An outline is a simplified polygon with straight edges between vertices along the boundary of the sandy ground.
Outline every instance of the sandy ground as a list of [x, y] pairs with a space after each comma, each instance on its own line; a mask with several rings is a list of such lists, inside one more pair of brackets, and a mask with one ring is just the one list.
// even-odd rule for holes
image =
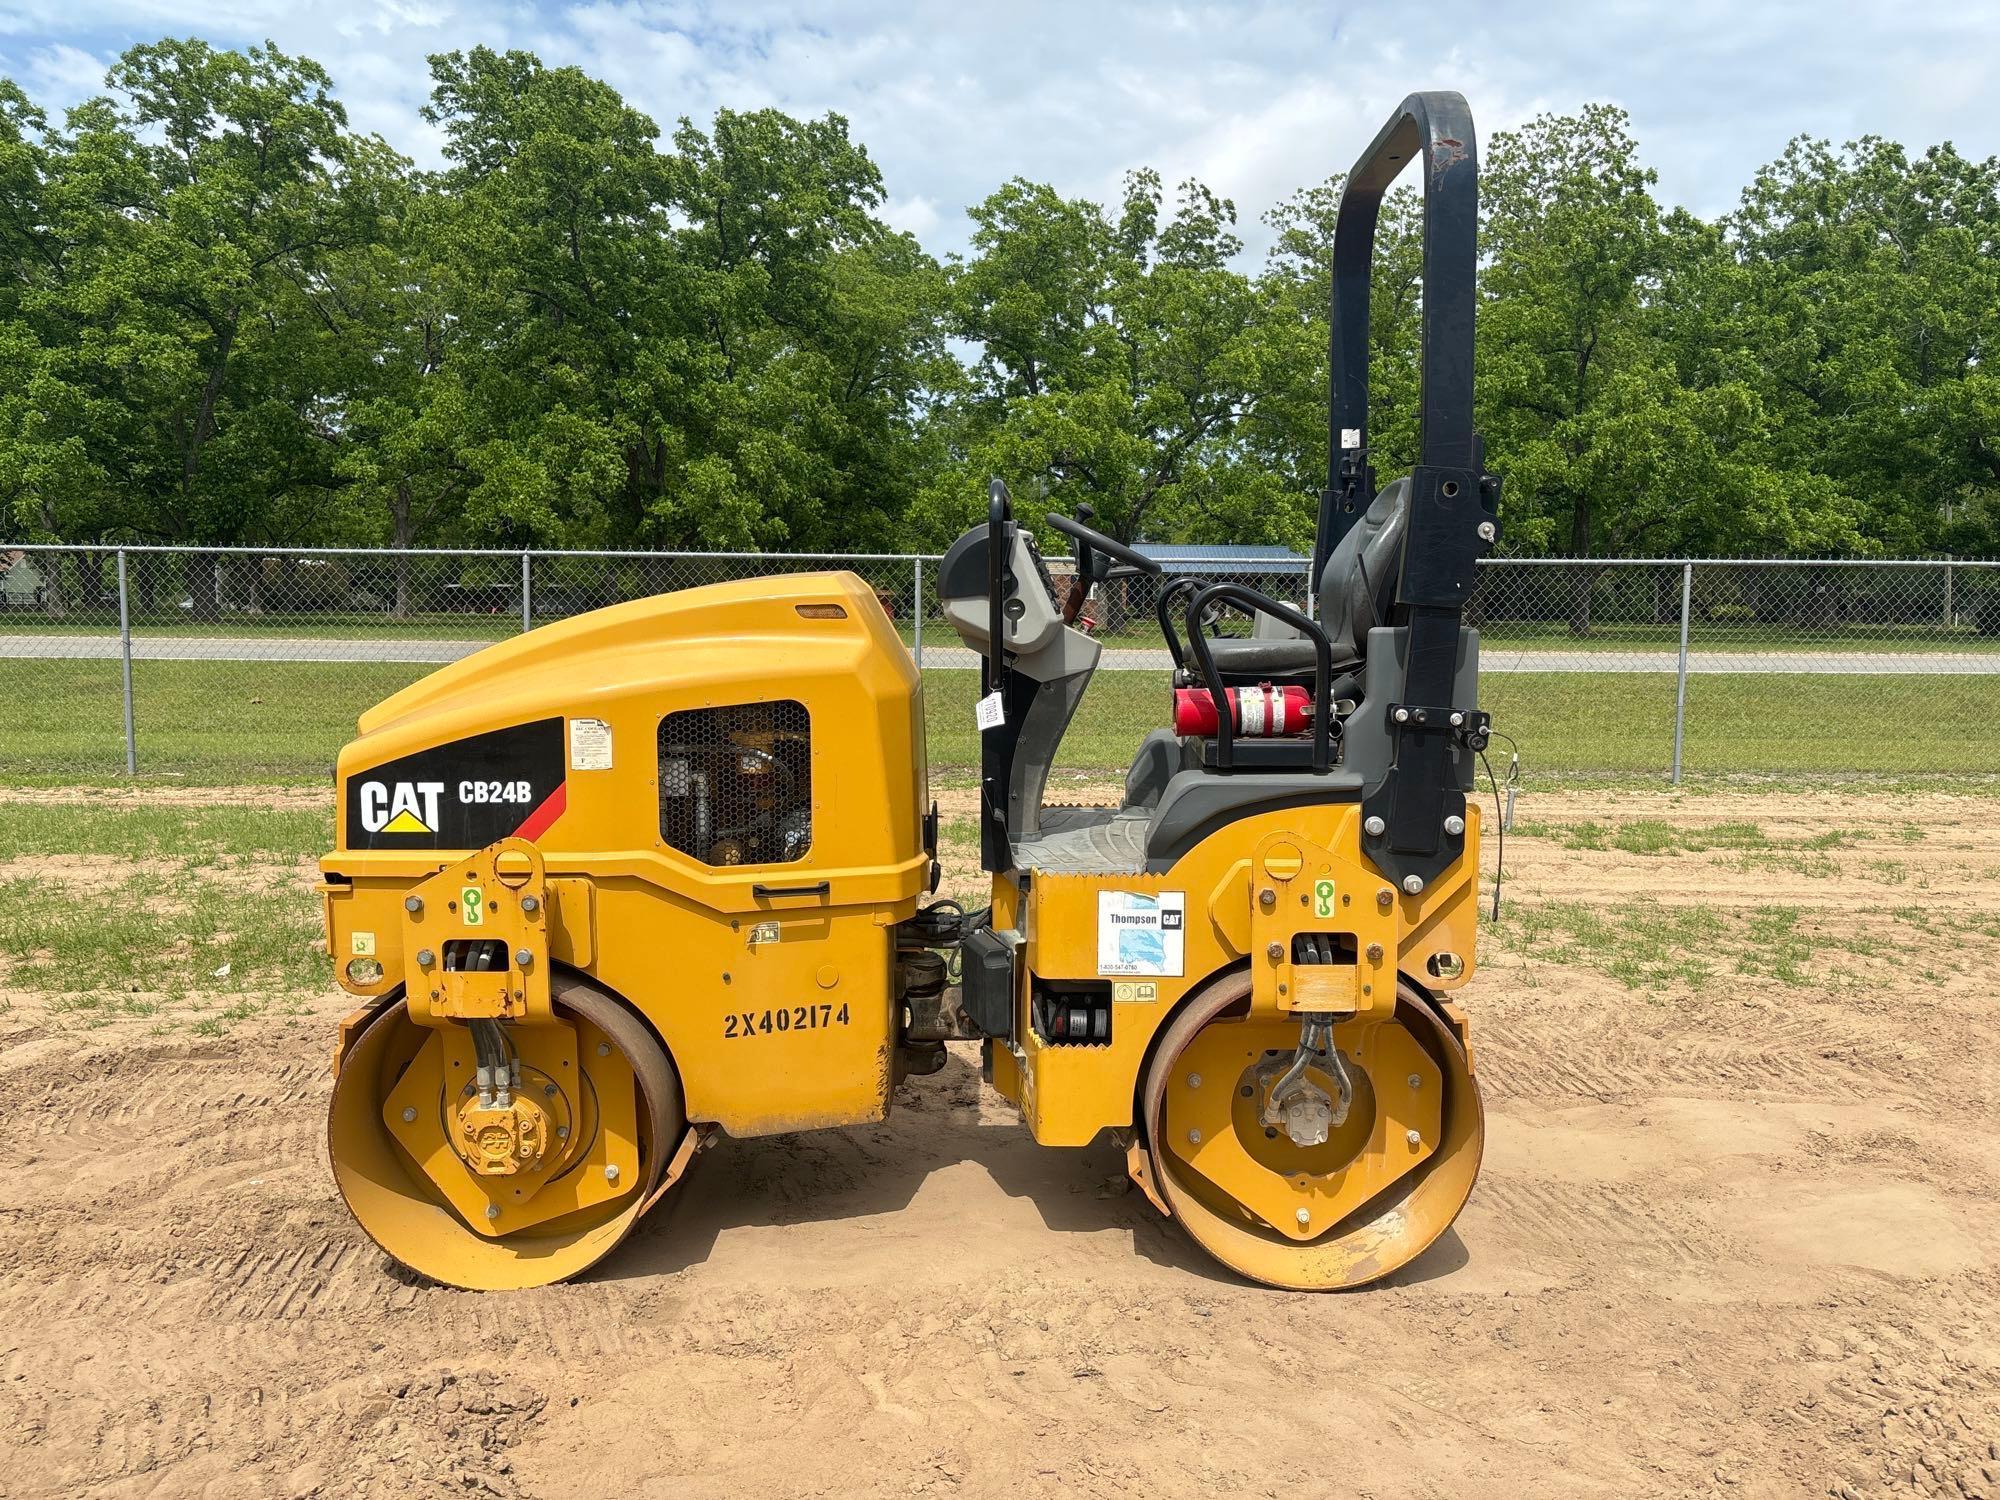
[[[1604, 947], [1559, 954], [1510, 919], [1466, 996], [1490, 1115], [1486, 1171], [1456, 1229], [1391, 1284], [1328, 1298], [1260, 1291], [1216, 1270], [1125, 1186], [1115, 1150], [1041, 1151], [981, 1084], [970, 1048], [937, 1077], [904, 1086], [891, 1120], [871, 1128], [719, 1145], [678, 1199], [584, 1283], [504, 1296], [450, 1292], [398, 1274], [339, 1207], [321, 1149], [334, 992], [298, 1019], [251, 1019], [210, 1040], [136, 1020], [83, 1029], [18, 993], [0, 1019], [0, 1485], [7, 1495], [473, 1494], [1315, 1496], [2000, 1495], [2000, 1055], [1991, 1002], [2000, 839], [1985, 801], [1783, 796], [1708, 798], [1591, 794], [1526, 800], [1509, 860], [1514, 911], [1579, 901], [1642, 928], [1649, 900], [1718, 913], [1726, 931], [1707, 979], [1628, 988]], [[1643, 819], [1688, 829], [1753, 822], [1779, 847], [1640, 855], [1575, 847], [1574, 825]], [[1780, 978], [1755, 959], [1753, 919], [1787, 911], [1812, 952]], [[1860, 835], [1828, 853], [1788, 852], [1836, 830]]]

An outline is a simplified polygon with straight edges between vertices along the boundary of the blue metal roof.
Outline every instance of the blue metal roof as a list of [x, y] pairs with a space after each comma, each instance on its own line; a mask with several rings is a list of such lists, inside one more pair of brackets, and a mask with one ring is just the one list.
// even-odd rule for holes
[[1282, 546], [1258, 544], [1171, 544], [1140, 542], [1134, 544], [1135, 551], [1162, 563], [1193, 560], [1224, 561], [1237, 563], [1264, 562], [1297, 566], [1305, 566], [1307, 559]]

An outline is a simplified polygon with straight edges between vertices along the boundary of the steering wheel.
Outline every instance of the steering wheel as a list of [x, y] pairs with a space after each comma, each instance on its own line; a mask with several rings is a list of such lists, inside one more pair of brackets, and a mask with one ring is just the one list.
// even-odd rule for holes
[[[1071, 538], [1076, 545], [1076, 574], [1061, 608], [1061, 617], [1065, 624], [1072, 624], [1081, 612], [1090, 588], [1110, 575], [1109, 560], [1115, 560], [1145, 574], [1156, 575], [1162, 571], [1157, 562], [1078, 521], [1056, 513], [1048, 513], [1046, 519], [1053, 528]], [[1088, 507], [1082, 507], [1085, 516], [1092, 514]]]
[[1100, 553], [1134, 568], [1147, 575], [1158, 576], [1162, 570], [1158, 562], [1071, 518], [1050, 512], [1045, 518], [1051, 527], [1068, 536], [1079, 545], [1079, 573], [1084, 573], [1089, 553]]

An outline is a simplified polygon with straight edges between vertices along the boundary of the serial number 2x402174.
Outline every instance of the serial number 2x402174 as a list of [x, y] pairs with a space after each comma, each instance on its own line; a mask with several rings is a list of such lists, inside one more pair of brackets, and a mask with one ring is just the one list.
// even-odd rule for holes
[[844, 1003], [837, 1007], [828, 1004], [781, 1007], [759, 1011], [732, 1013], [725, 1016], [724, 1035], [726, 1039], [744, 1039], [776, 1033], [811, 1030], [850, 1024], [850, 1007]]

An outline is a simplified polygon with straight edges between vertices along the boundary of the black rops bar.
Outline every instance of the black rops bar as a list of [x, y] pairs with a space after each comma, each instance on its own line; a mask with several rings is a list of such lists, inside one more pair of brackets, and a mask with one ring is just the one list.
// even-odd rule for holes
[[1322, 493], [1311, 578], [1318, 580], [1332, 551], [1368, 506], [1376, 490], [1368, 455], [1370, 288], [1380, 203], [1392, 183], [1418, 157], [1423, 158], [1424, 219], [1422, 268], [1421, 459], [1425, 466], [1478, 468], [1472, 399], [1478, 205], [1476, 144], [1472, 116], [1462, 95], [1443, 91], [1412, 94], [1406, 98], [1348, 174], [1335, 228], [1330, 347], [1329, 488]]
[[981, 731], [981, 844], [983, 868], [990, 872], [1010, 869], [1014, 863], [1007, 819], [1011, 771], [1019, 728], [1016, 721], [1021, 705], [1010, 700], [1005, 641], [1005, 588], [1015, 529], [1011, 514], [1011, 496], [1005, 483], [997, 477], [990, 479], [987, 545], [989, 638], [981, 675], [982, 697], [999, 693], [1007, 711], [1003, 725]]
[[1421, 161], [1424, 197], [1419, 458], [1409, 477], [1409, 508], [1396, 601], [1409, 634], [1402, 692], [1389, 717], [1394, 752], [1387, 772], [1363, 797], [1367, 855], [1404, 890], [1415, 894], [1463, 854], [1466, 807], [1455, 753], [1471, 751], [1472, 705], [1454, 706], [1463, 610], [1476, 584], [1476, 564], [1497, 541], [1498, 483], [1484, 472], [1482, 445], [1473, 427], [1473, 393], [1478, 204], [1476, 139], [1469, 107], [1456, 92], [1414, 93], [1404, 101], [1349, 173], [1336, 221], [1333, 272], [1330, 401], [1331, 485], [1322, 497], [1314, 577], [1376, 494], [1368, 441], [1370, 282], [1380, 204], [1391, 183], [1414, 161]]
[[982, 688], [986, 694], [1003, 689], [1005, 676], [1003, 586], [1011, 536], [1011, 505], [1008, 487], [996, 476], [989, 481], [988, 560], [989, 643], [984, 665]]

